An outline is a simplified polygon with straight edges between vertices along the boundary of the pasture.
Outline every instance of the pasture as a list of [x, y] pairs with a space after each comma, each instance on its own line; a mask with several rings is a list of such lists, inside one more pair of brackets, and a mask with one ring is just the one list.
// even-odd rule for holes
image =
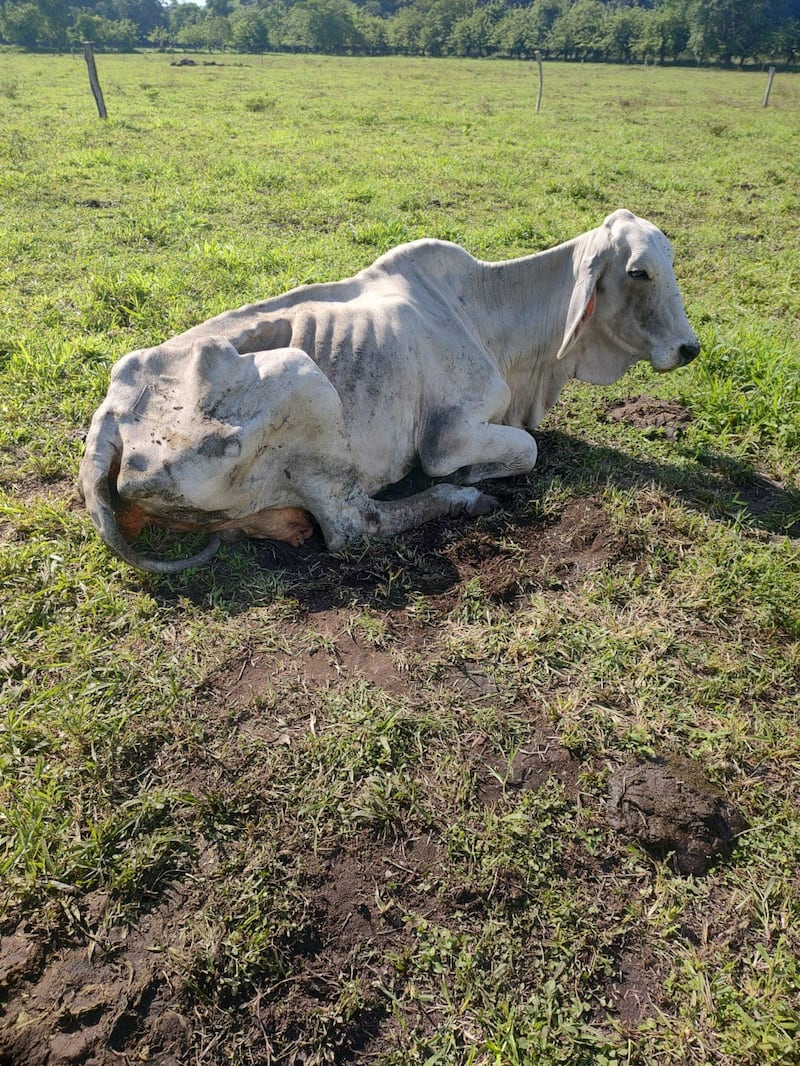
[[[169, 55], [97, 57], [110, 121], [99, 122], [81, 58], [4, 54], [0, 58], [0, 1057], [3, 1066], [73, 1063], [350, 1063], [503, 1065], [796, 1064], [800, 1027], [800, 180], [797, 147], [800, 77], [778, 74], [768, 110], [760, 107], [766, 76], [693, 70], [547, 65], [542, 113], [535, 115], [535, 65], [505, 62], [217, 56], [215, 65], [171, 66]], [[305, 283], [350, 275], [394, 244], [423, 235], [453, 239], [486, 260], [522, 255], [576, 236], [622, 205], [652, 220], [671, 237], [687, 311], [705, 349], [693, 366], [659, 378], [643, 366], [607, 389], [571, 384], [539, 434], [540, 460], [532, 475], [494, 485], [503, 507], [484, 519], [435, 523], [390, 542], [331, 556], [317, 539], [295, 551], [256, 541], [224, 546], [211, 568], [164, 579], [134, 571], [107, 554], [74, 494], [83, 435], [117, 358], [224, 310]], [[675, 857], [620, 830], [610, 818], [612, 784], [639, 764], [676, 766], [688, 758], [745, 821], [708, 872], [681, 873]], [[181, 554], [183, 537], [160, 533], [150, 546]]]

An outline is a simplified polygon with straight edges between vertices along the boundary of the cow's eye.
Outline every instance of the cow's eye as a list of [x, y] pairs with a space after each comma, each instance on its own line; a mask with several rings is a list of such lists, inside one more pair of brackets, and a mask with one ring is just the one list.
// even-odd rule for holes
[[632, 269], [628, 271], [628, 276], [635, 280], [650, 280], [650, 276], [645, 269]]

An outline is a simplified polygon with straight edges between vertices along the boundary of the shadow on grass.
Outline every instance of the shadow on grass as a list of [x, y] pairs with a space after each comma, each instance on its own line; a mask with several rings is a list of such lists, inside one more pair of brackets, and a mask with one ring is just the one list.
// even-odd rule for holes
[[674, 496], [682, 502], [716, 519], [735, 523], [794, 538], [800, 537], [800, 490], [784, 488], [761, 475], [748, 462], [716, 453], [709, 449], [677, 445], [676, 450], [684, 463], [665, 463], [638, 459], [614, 448], [589, 444], [578, 438], [556, 431], [537, 434], [541, 457], [534, 473], [540, 478], [558, 476], [564, 485], [578, 492], [587, 490], [594, 491], [605, 484], [624, 489], [653, 485]]
[[[318, 532], [299, 550], [277, 542], [259, 541], [225, 547], [209, 569], [160, 580], [154, 596], [166, 604], [185, 596], [197, 604], [212, 603], [234, 615], [282, 595], [295, 599], [301, 610], [310, 612], [347, 607], [405, 608], [418, 597], [443, 595], [463, 580], [457, 564], [461, 558], [501, 551], [499, 539], [513, 537], [515, 528], [547, 530], [559, 517], [544, 512], [537, 502], [554, 480], [573, 498], [591, 498], [610, 486], [619, 489], [656, 488], [713, 519], [795, 538], [800, 536], [800, 491], [781, 487], [758, 474], [749, 464], [707, 450], [675, 445], [682, 462], [669, 463], [638, 459], [618, 449], [593, 444], [557, 431], [536, 434], [541, 453], [536, 469], [526, 477], [493, 481], [486, 486], [499, 499], [499, 510], [478, 522], [462, 519], [439, 521], [410, 531], [392, 541], [372, 543], [335, 555], [328, 553]], [[419, 471], [383, 495], [401, 496], [420, 491], [432, 482]]]

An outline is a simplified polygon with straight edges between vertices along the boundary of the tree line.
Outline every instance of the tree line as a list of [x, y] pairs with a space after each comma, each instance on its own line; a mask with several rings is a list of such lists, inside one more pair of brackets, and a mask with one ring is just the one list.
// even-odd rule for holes
[[800, 0], [507, 0], [207, 0], [206, 5], [171, 0], [63, 0], [0, 0], [0, 41], [28, 49], [61, 50], [90, 39], [101, 50], [127, 51], [143, 47], [196, 50], [229, 50], [251, 53], [283, 51], [337, 54], [530, 57], [538, 50], [547, 59], [629, 62], [694, 62], [726, 65], [774, 61], [791, 66], [800, 60]]

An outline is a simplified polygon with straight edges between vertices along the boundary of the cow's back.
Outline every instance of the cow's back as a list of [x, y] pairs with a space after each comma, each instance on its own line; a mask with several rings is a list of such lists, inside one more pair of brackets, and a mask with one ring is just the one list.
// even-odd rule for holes
[[206, 336], [224, 337], [241, 353], [296, 347], [307, 353], [331, 381], [342, 401], [345, 424], [368, 492], [404, 476], [412, 464], [431, 408], [447, 402], [461, 365], [481, 358], [468, 322], [466, 288], [476, 261], [458, 245], [426, 238], [392, 249], [354, 277], [341, 281], [303, 286], [281, 295], [219, 315], [169, 342], [180, 344]]

